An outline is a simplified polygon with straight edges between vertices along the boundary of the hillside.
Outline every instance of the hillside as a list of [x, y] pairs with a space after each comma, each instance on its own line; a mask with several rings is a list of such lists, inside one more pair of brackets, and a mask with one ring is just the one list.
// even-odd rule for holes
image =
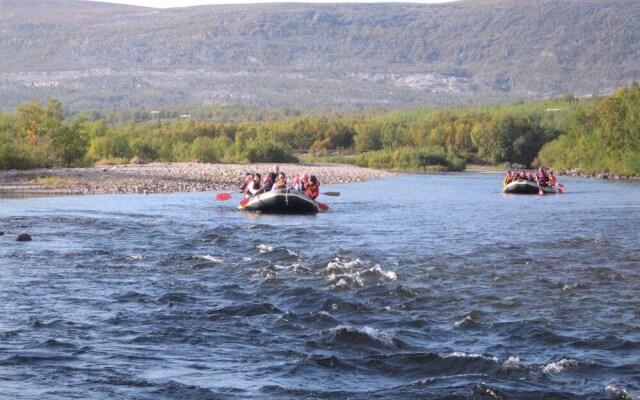
[[428, 5], [406, 4], [278, 4], [206, 6], [177, 9], [155, 9], [71, 0], [0, 0], [0, 110], [9, 110], [34, 98], [57, 97], [67, 109], [158, 108], [220, 104], [249, 104], [265, 107], [317, 108], [406, 107], [530, 100], [572, 93], [578, 96], [607, 94], [640, 78], [640, 2], [623, 0], [589, 1], [585, 0], [529, 2], [518, 0], [484, 0]]

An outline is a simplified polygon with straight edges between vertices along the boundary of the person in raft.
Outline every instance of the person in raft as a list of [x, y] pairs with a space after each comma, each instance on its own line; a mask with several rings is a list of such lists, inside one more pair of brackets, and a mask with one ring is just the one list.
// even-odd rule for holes
[[309, 182], [309, 176], [306, 172], [301, 175], [300, 180], [301, 183], [303, 188], [307, 188], [306, 187]]
[[319, 189], [320, 183], [317, 179], [315, 175], [311, 175], [308, 182], [305, 186], [305, 194], [313, 199], [317, 198], [319, 194]]
[[242, 185], [239, 190], [240, 190], [240, 192], [246, 193], [248, 184], [253, 180], [253, 174], [251, 173], [246, 173], [245, 179]]
[[507, 171], [507, 173], [503, 180], [503, 186], [506, 186], [513, 181], [514, 181], [514, 176], [513, 176], [511, 171]]
[[279, 172], [278, 176], [276, 178], [271, 190], [273, 191], [276, 190], [286, 189], [287, 185], [286, 176], [284, 172]]
[[531, 182], [535, 182], [536, 181], [534, 175], [530, 172], [528, 172], [527, 175], [527, 180]]
[[264, 192], [271, 191], [273, 187], [278, 175], [279, 175], [280, 166], [276, 164], [273, 168], [273, 171], [269, 172], [267, 176], [265, 177], [264, 181], [263, 190]]
[[546, 173], [542, 167], [539, 167], [537, 173], [536, 171], [535, 179], [538, 184], [538, 186], [548, 186], [548, 177]]
[[277, 177], [275, 172], [270, 172], [267, 177], [265, 177], [264, 181], [263, 190], [264, 192], [271, 191], [272, 188], [275, 182], [276, 178]]
[[304, 191], [304, 185], [301, 180], [301, 176], [297, 175], [293, 178], [292, 183], [292, 184], [290, 188], [293, 191]]
[[556, 184], [556, 178], [552, 171], [547, 171], [549, 180], [549, 185], [551, 186], [555, 186]]
[[248, 183], [247, 188], [245, 195], [245, 197], [251, 197], [256, 195], [262, 192], [263, 191], [261, 185], [261, 174], [257, 173], [253, 175], [253, 177], [252, 181]]

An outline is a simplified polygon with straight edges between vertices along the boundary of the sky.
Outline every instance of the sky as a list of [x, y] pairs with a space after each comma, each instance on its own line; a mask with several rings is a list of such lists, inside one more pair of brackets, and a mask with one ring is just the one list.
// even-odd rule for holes
[[112, 3], [126, 4], [149, 7], [156, 8], [166, 8], [185, 7], [197, 5], [216, 4], [240, 4], [263, 3], [270, 2], [274, 3], [283, 2], [314, 3], [364, 3], [387, 2], [423, 3], [442, 3], [455, 1], [457, 0], [415, 0], [411, 1], [403, 0], [357, 0], [353, 1], [337, 0], [332, 1], [326, 0], [88, 0], [91, 1], [98, 1]]

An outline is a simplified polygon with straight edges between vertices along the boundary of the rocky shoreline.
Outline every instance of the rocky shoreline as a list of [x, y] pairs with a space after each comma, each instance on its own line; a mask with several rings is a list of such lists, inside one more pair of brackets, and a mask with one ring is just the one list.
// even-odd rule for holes
[[557, 175], [563, 176], [567, 176], [585, 178], [603, 179], [624, 180], [639, 180], [640, 176], [632, 175], [628, 175], [612, 173], [600, 173], [594, 174], [586, 173], [578, 169], [574, 169], [570, 170], [557, 171]]
[[[260, 172], [263, 176], [273, 169], [273, 164], [214, 164], [194, 163], [165, 163], [131, 164], [85, 168], [62, 168], [0, 171], [0, 196], [4, 197], [38, 195], [112, 194], [136, 193], [143, 194], [181, 192], [234, 190], [240, 186], [247, 172]], [[331, 184], [367, 181], [397, 174], [392, 172], [358, 167], [350, 164], [281, 164], [281, 169], [289, 177], [305, 173], [316, 175], [323, 184]], [[586, 174], [577, 169], [557, 172], [557, 176], [567, 176], [602, 179], [639, 179], [639, 177], [616, 174]], [[484, 170], [474, 172], [503, 172], [495, 169]]]
[[[181, 192], [237, 190], [248, 172], [260, 172], [263, 176], [273, 169], [274, 164], [253, 164], [249, 165], [196, 163], [151, 163], [149, 164], [132, 164], [86, 168], [65, 168], [0, 171], [0, 195], [7, 196], [17, 195], [96, 194], [138, 193], [143, 194]], [[396, 174], [390, 172], [339, 164], [280, 164], [281, 171], [286, 173], [288, 177], [304, 173], [316, 175], [323, 184], [331, 184], [367, 181]]]

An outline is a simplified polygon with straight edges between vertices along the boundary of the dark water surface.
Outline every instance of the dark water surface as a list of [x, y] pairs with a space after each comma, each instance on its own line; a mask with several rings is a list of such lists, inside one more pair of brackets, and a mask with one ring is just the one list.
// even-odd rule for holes
[[[0, 398], [5, 399], [473, 399], [638, 399], [640, 392], [640, 182], [564, 179], [568, 193], [561, 195], [501, 195], [501, 174], [456, 174], [394, 177], [366, 183], [322, 186], [325, 191], [341, 191], [342, 197], [322, 197], [331, 211], [313, 216], [269, 216], [234, 211], [235, 202], [214, 202], [214, 193], [184, 193], [165, 195], [121, 195], [0, 199], [0, 311]], [[16, 242], [15, 237], [25, 231], [33, 236], [32, 242]]]

